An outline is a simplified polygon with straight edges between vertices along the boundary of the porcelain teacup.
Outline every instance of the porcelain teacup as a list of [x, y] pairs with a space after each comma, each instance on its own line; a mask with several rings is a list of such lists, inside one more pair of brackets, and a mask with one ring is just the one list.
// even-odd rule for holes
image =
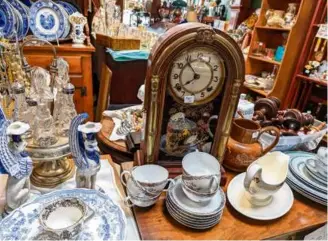
[[244, 181], [244, 187], [246, 191], [245, 196], [252, 205], [259, 206], [265, 206], [271, 203], [273, 196], [283, 185], [287, 177], [288, 169], [289, 156], [279, 151], [269, 153], [261, 157], [252, 163], [247, 169]]
[[[121, 174], [121, 181], [123, 185], [127, 187], [128, 190], [133, 191], [133, 196], [144, 197], [149, 197], [151, 198], [159, 196], [165, 187], [168, 182], [174, 182], [173, 180], [168, 178], [169, 174], [167, 170], [159, 165], [150, 164], [148, 165], [144, 165], [135, 167], [130, 171], [123, 171]], [[126, 183], [123, 179], [124, 175], [129, 175]]]
[[91, 217], [94, 213], [82, 200], [75, 198], [66, 198], [62, 199], [59, 199], [45, 205], [42, 210], [40, 214], [39, 219], [41, 225], [44, 230], [55, 234], [61, 239], [73, 239], [77, 238], [83, 227], [85, 221]]
[[220, 169], [220, 165], [217, 159], [213, 156], [207, 153], [198, 151], [187, 154], [182, 161], [183, 174], [182, 175], [182, 183], [183, 189], [186, 195], [192, 200], [198, 202], [207, 200], [215, 194], [219, 188], [221, 175]]
[[317, 152], [317, 158], [315, 159], [310, 159], [306, 160], [306, 164], [311, 166], [320, 174], [324, 177], [327, 178], [328, 157], [328, 149], [325, 147], [320, 147]]

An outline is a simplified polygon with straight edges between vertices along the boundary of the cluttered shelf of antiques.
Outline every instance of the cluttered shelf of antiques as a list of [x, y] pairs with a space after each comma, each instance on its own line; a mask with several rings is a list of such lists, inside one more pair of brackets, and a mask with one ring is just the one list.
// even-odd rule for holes
[[[260, 9], [251, 11], [249, 0], [234, 1], [230, 6], [224, 1], [150, 1], [140, 2], [108, 0], [98, 1], [59, 1], [43, 0], [33, 1], [3, 0], [0, 4], [0, 12], [6, 21], [0, 21], [0, 164], [0, 190], [4, 189], [5, 199], [0, 195], [0, 240], [88, 239], [115, 240], [207, 238], [212, 239], [265, 239], [297, 235], [302, 238], [311, 231], [324, 225], [327, 219], [327, 149], [321, 142], [327, 132], [327, 96], [323, 93], [327, 86], [327, 37], [324, 33], [327, 28], [324, 16], [327, 11], [326, 0], [319, 0], [315, 7], [312, 0], [263, 1]], [[105, 55], [111, 55], [113, 62], [123, 62], [128, 59], [145, 61], [144, 83], [130, 100], [138, 99], [139, 104], [116, 110], [107, 110], [115, 96], [124, 97], [128, 87], [123, 79], [113, 82], [118, 71], [124, 72], [121, 67], [110, 69], [105, 65], [97, 75], [106, 77], [100, 84], [99, 92], [110, 92], [111, 86], [117, 91], [116, 95], [104, 94], [97, 107], [97, 122], [93, 122], [93, 91], [91, 57], [95, 50], [91, 42]], [[112, 159], [123, 166], [120, 179], [113, 167]], [[127, 194], [123, 197], [116, 190], [124, 187]], [[1, 174], [5, 175], [8, 180], [5, 186]], [[235, 16], [227, 22], [228, 15]], [[239, 24], [236, 29], [226, 29]]]

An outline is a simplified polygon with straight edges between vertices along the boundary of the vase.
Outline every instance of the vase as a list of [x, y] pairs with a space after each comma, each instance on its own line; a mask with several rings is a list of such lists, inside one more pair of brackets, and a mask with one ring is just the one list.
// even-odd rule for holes
[[85, 41], [86, 37], [83, 30], [84, 30], [84, 27], [87, 22], [87, 18], [80, 13], [76, 12], [74, 14], [70, 15], [69, 20], [72, 25], [72, 32], [70, 36], [71, 36], [74, 44], [77, 45], [83, 45], [84, 41]]

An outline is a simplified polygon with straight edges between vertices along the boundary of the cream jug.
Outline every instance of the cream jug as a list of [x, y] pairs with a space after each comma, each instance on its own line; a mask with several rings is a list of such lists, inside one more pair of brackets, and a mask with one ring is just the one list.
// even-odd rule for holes
[[254, 205], [259, 206], [263, 206], [268, 205], [272, 200], [274, 192], [275, 193], [282, 187], [287, 177], [288, 169], [289, 156], [280, 152], [271, 152], [261, 157], [255, 161], [248, 167], [244, 181], [245, 195], [248, 200]]

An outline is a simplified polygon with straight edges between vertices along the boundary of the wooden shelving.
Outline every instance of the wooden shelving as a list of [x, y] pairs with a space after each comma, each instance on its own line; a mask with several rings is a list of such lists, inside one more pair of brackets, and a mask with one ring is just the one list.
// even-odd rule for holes
[[[271, 72], [273, 71], [275, 65], [278, 66], [276, 76], [272, 90], [268, 92], [247, 87], [245, 89], [266, 97], [270, 96], [274, 96], [280, 99], [282, 103], [283, 103], [288, 91], [297, 61], [303, 45], [308, 30], [311, 26], [311, 19], [317, 4], [313, 4], [313, 0], [286, 0], [282, 1], [270, 0], [262, 0], [262, 4], [260, 14], [257, 22], [255, 25], [250, 46], [248, 57], [246, 61], [246, 74], [260, 76], [262, 71]], [[286, 11], [289, 3], [298, 3], [299, 5], [295, 23], [293, 27], [289, 29], [285, 28], [271, 27], [266, 26], [266, 18], [265, 16], [268, 9], [281, 10]], [[263, 42], [267, 48], [275, 49], [279, 46], [285, 46], [284, 55], [281, 62], [266, 58], [253, 55], [257, 42]]]
[[247, 56], [252, 59], [265, 62], [277, 65], [280, 65], [281, 63], [277, 61], [264, 57], [262, 57], [256, 56], [252, 55]]
[[311, 82], [321, 85], [328, 86], [327, 81], [325, 80], [321, 80], [317, 79], [302, 75], [303, 74], [297, 74], [297, 77], [308, 81]]
[[[326, 22], [327, 12], [327, 0], [318, 0], [315, 6], [316, 8], [314, 13], [311, 17], [311, 28], [308, 29], [306, 38], [304, 42], [300, 57], [298, 60], [297, 66], [294, 72], [292, 80], [286, 100], [283, 104], [283, 108], [296, 108], [302, 111], [310, 111], [315, 114], [318, 119], [322, 121], [327, 121], [327, 80], [322, 80], [303, 75], [304, 66], [307, 65], [309, 60], [314, 60], [315, 47], [318, 43], [318, 39], [316, 37], [317, 32], [321, 24]], [[319, 44], [318, 48], [325, 53], [322, 59], [327, 59], [327, 51], [324, 45]]]
[[288, 28], [281, 28], [275, 27], [261, 26], [257, 26], [257, 29], [262, 30], [260, 29], [264, 30], [268, 30], [272, 31], [270, 30], [277, 31], [288, 32], [292, 29]]
[[256, 93], [262, 95], [260, 96], [267, 97], [268, 95], [268, 93], [263, 90], [258, 89], [250, 87], [251, 86], [244, 85], [244, 87]]

